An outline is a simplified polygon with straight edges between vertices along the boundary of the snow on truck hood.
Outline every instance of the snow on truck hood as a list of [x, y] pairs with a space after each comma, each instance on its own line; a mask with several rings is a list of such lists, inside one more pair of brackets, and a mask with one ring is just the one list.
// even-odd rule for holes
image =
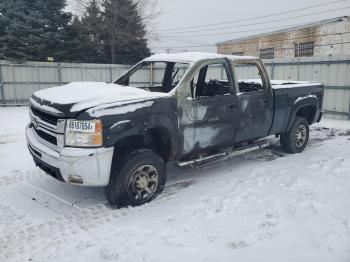
[[38, 98], [49, 102], [53, 104], [57, 104], [64, 105], [73, 104], [70, 110], [72, 112], [78, 112], [90, 108], [114, 102], [123, 102], [141, 100], [146, 100], [163, 96], [168, 96], [165, 93], [151, 92], [133, 87], [116, 85], [118, 84], [100, 82], [74, 82], [63, 86], [59, 86], [34, 92], [34, 96]]

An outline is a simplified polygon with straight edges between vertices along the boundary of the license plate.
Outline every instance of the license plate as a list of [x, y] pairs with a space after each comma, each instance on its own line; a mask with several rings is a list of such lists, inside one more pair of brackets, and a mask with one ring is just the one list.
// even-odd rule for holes
[[67, 131], [77, 132], [88, 133], [94, 133], [95, 131], [95, 123], [93, 122], [80, 121], [72, 120], [68, 120], [67, 125]]

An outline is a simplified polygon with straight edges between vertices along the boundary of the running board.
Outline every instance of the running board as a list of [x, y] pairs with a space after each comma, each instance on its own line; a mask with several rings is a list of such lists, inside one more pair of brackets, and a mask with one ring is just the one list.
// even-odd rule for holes
[[269, 147], [270, 143], [266, 141], [261, 141], [250, 145], [235, 149], [226, 151], [212, 155], [207, 156], [192, 160], [183, 162], [178, 162], [177, 165], [182, 168], [187, 167], [189, 167], [198, 166], [217, 159], [223, 158], [227, 158], [231, 157], [238, 156], [251, 152], [264, 148]]

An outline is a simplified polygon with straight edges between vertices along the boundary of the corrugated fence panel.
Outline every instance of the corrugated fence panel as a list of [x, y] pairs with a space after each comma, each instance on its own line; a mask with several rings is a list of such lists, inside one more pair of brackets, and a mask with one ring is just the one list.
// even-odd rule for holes
[[69, 67], [61, 66], [61, 73], [62, 81], [63, 83], [79, 81], [83, 81], [84, 77], [83, 79], [84, 74], [83, 71], [83, 67]]
[[108, 82], [109, 80], [109, 70], [106, 68], [90, 68], [84, 67], [83, 70], [83, 81], [102, 82]]
[[241, 66], [237, 65], [239, 66], [235, 66], [235, 73], [237, 77], [237, 79], [252, 79], [252, 75], [251, 73], [253, 69], [253, 67], [251, 66], [243, 65], [245, 66]]
[[127, 66], [122, 65], [118, 66], [111, 66], [112, 74], [112, 81], [116, 81], [118, 79], [126, 72], [130, 69], [130, 66]]
[[129, 81], [130, 86], [139, 86], [143, 84], [150, 83], [150, 78], [151, 80], [150, 74], [150, 70], [148, 67], [147, 69], [139, 70], [134, 74], [131, 76]]
[[[36, 77], [40, 80], [37, 82], [54, 83], [58, 83], [59, 81], [58, 72], [58, 68], [56, 67], [37, 67], [37, 71], [38, 76]], [[40, 88], [42, 88], [41, 85]]]
[[[165, 68], [159, 67], [155, 67], [157, 68], [153, 68], [153, 84], [161, 84], [163, 80], [164, 76], [164, 72]], [[148, 72], [149, 77], [150, 76], [150, 72]]]
[[287, 65], [275, 65], [274, 70], [274, 79], [283, 80], [281, 79], [290, 80], [298, 80], [298, 71], [296, 66], [292, 65], [293, 66]]
[[224, 76], [223, 71], [222, 72], [223, 67], [215, 65], [210, 67], [209, 66], [207, 73], [207, 79], [212, 79], [223, 80]]

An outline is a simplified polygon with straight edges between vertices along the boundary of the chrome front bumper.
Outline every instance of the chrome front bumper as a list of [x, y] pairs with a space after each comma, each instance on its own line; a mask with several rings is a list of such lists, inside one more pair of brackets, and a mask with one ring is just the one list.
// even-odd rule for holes
[[65, 147], [58, 152], [48, 147], [44, 144], [40, 142], [40, 139], [31, 127], [27, 126], [26, 133], [27, 142], [29, 150], [38, 166], [58, 179], [67, 183], [76, 184], [84, 186], [106, 186], [109, 181], [114, 148], [101, 148], [93, 149], [71, 148]]

